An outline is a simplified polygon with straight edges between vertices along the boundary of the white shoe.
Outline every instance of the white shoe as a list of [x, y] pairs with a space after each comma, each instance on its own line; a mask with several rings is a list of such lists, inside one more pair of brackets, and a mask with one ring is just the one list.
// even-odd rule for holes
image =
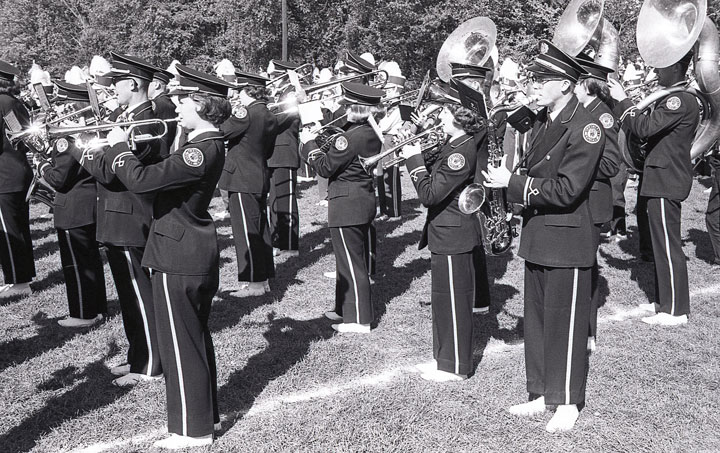
[[102, 321], [103, 319], [103, 314], [98, 314], [95, 318], [89, 319], [84, 319], [71, 317], [67, 317], [58, 321], [58, 324], [63, 327], [78, 328], [90, 327]]
[[433, 360], [415, 365], [415, 369], [419, 372], [425, 374], [432, 372], [437, 370], [437, 361], [433, 359]]
[[511, 406], [508, 410], [511, 414], [526, 417], [533, 417], [540, 414], [544, 413], [547, 409], [545, 404], [544, 395], [534, 400], [524, 403]]
[[111, 374], [112, 374], [116, 376], [123, 376], [129, 373], [130, 373], [130, 365], [126, 363], [122, 364], [114, 367], [110, 369]]
[[425, 380], [436, 382], [448, 382], [461, 381], [467, 379], [467, 375], [462, 375], [435, 369], [421, 374], [421, 378]]
[[335, 279], [337, 278], [337, 274], [336, 271], [330, 271], [329, 272], [325, 272], [324, 271], [323, 276], [330, 279]]
[[649, 317], [642, 318], [641, 321], [647, 324], [654, 325], [670, 326], [674, 326], [683, 325], [688, 323], [688, 316], [684, 315], [674, 316], [667, 313], [661, 312]]
[[336, 324], [330, 325], [333, 329], [340, 333], [371, 333], [371, 328], [370, 324], [346, 323], [339, 323], [341, 324]]
[[615, 238], [614, 237], [615, 242], [619, 242], [623, 240], [625, 240], [629, 237], [625, 234], [616, 233]]
[[659, 308], [659, 304], [657, 303], [642, 303], [644, 304], [639, 304], [638, 307], [642, 310], [651, 312], [656, 313]]
[[328, 200], [322, 200], [318, 202], [317, 205], [325, 207], [328, 207]]
[[216, 213], [212, 215], [213, 220], [216, 221], [221, 221], [225, 220], [230, 217], [229, 211], [225, 210]]
[[263, 295], [267, 292], [266, 285], [267, 281], [262, 282], [241, 282], [239, 289], [229, 294], [235, 297], [244, 297], [259, 296]]
[[222, 429], [222, 423], [220, 422], [216, 423], [215, 423], [213, 427], [214, 431], [221, 431]]
[[292, 257], [299, 256], [299, 251], [297, 250], [284, 250], [277, 248], [273, 248], [273, 255], [274, 257], [285, 256]]
[[590, 352], [594, 352], [596, 349], [596, 340], [594, 336], [590, 336], [588, 337], [587, 346], [587, 350]]
[[213, 440], [213, 435], [211, 434], [206, 436], [198, 437], [183, 436], [175, 434], [171, 434], [170, 437], [157, 441], [153, 445], [153, 447], [158, 448], [174, 450], [195, 447], [208, 446], [212, 444]]
[[297, 182], [310, 182], [315, 180], [314, 178], [301, 176], [297, 176]]
[[133, 386], [141, 382], [148, 381], [153, 381], [158, 380], [163, 378], [162, 374], [154, 376], [150, 376], [138, 373], [133, 373], [129, 372], [124, 375], [113, 380], [112, 384], [119, 387], [124, 387]]
[[579, 414], [579, 412], [576, 405], [559, 405], [555, 413], [546, 426], [546, 431], [550, 432], [550, 433], [570, 431], [574, 426]]
[[473, 307], [472, 312], [476, 314], [488, 314], [489, 312], [489, 306], [487, 307]]
[[18, 296], [27, 296], [32, 294], [32, 290], [29, 285], [29, 283], [20, 283], [18, 284], [7, 284], [0, 287], [0, 298], [4, 298]]
[[342, 321], [343, 319], [343, 317], [339, 315], [334, 311], [329, 311], [324, 313], [324, 316], [328, 319], [332, 321]]

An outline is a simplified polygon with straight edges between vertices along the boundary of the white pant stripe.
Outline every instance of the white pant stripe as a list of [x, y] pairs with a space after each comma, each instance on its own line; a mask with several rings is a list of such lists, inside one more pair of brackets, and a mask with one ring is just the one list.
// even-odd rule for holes
[[68, 230], [64, 230], [70, 252], [77, 283], [78, 292], [79, 298], [79, 302], [80, 318], [84, 318], [83, 302], [82, 285], [79, 273], [78, 265], [76, 259], [72, 246], [71, 240], [71, 236]]
[[392, 167], [391, 180], [391, 184], [394, 190], [393, 196], [394, 214], [399, 214], [399, 195], [398, 193], [400, 189], [400, 184], [396, 183], [401, 179], [395, 176], [395, 172], [400, 173], [399, 167], [396, 165]]
[[124, 250], [128, 265], [128, 270], [130, 274], [132, 283], [137, 299], [142, 319], [143, 319], [143, 326], [148, 352], [148, 358], [146, 375], [150, 376], [152, 372], [152, 365], [153, 361], [152, 350], [152, 344], [149, 329], [149, 325], [144, 303], [140, 290], [135, 277], [130, 252], [126, 246]]
[[247, 224], [244, 208], [242, 201], [241, 195], [240, 193], [236, 193], [239, 203], [241, 209], [241, 213], [243, 224], [244, 234], [247, 246], [250, 265], [250, 282], [254, 281], [254, 267], [253, 256], [250, 244], [249, 239]]
[[579, 272], [578, 268], [574, 268], [573, 287], [569, 327], [566, 367], [565, 396], [565, 404], [570, 404], [570, 390], [571, 382], [572, 360], [575, 321], [577, 297]]
[[163, 273], [163, 284], [167, 307], [174, 349], [176, 364], [178, 372], [179, 386], [181, 403], [182, 431], [182, 435], [187, 435], [187, 409], [182, 365], [179, 346], [175, 326], [168, 288], [167, 281], [167, 274]]
[[454, 283], [453, 270], [452, 257], [447, 255], [448, 263], [449, 283], [452, 315], [453, 323], [454, 348], [455, 358], [455, 373], [459, 375], [459, 367], [460, 363], [459, 356], [458, 331], [457, 322], [456, 301], [454, 289]]
[[354, 292], [355, 296], [356, 314], [356, 322], [360, 324], [359, 302], [358, 287], [355, 274], [354, 269], [353, 263], [347, 247], [342, 228], [338, 228], [340, 233], [344, 248], [353, 283]]
[[293, 170], [289, 168], [289, 190], [290, 188], [289, 197], [289, 206], [288, 229], [288, 249], [292, 251], [292, 240], [293, 234], [292, 235], [293, 216], [292, 218], [293, 212], [293, 199], [294, 195], [293, 188]]
[[[11, 267], [13, 279], [13, 284], [17, 282], [16, 272], [10, 238], [1, 209], [0, 210], [0, 222], [2, 225], [3, 233], [4, 231], [7, 244]], [[9, 282], [5, 282], [6, 284]]]
[[670, 314], [674, 316], [675, 314], [675, 295], [674, 272], [672, 257], [671, 256], [669, 240], [667, 224], [666, 225], [665, 203], [665, 199], [660, 197], [661, 207], [661, 214], [664, 234], [665, 244], [665, 249], [669, 266], [670, 277], [671, 291], [671, 309]]

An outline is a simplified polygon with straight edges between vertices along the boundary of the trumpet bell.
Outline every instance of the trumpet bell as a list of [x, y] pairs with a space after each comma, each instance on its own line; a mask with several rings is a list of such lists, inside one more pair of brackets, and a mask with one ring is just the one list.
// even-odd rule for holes
[[490, 57], [496, 42], [497, 34], [497, 28], [493, 21], [487, 17], [476, 17], [468, 20], [459, 25], [444, 42], [439, 52], [436, 62], [436, 70], [440, 79], [448, 84], [451, 74], [451, 68], [450, 63], [463, 63], [483, 66]]
[[461, 193], [458, 200], [458, 206], [462, 213], [467, 214], [472, 214], [478, 211], [486, 201], [486, 193], [485, 188], [482, 184], [476, 183], [472, 183], [465, 188]]
[[695, 44], [702, 31], [707, 11], [707, 0], [646, 0], [643, 4], [637, 20], [637, 44], [639, 53], [648, 65], [658, 68], [665, 68], [677, 62], [691, 50]]

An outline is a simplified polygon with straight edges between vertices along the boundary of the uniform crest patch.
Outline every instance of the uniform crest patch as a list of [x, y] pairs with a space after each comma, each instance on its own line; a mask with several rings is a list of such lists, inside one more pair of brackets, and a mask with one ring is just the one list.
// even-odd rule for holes
[[334, 145], [337, 150], [342, 151], [346, 150], [348, 147], [348, 141], [346, 137], [342, 136], [339, 136], [335, 141]]
[[465, 165], [465, 158], [462, 154], [458, 153], [454, 153], [448, 157], [448, 164], [449, 168], [456, 171], [462, 169]]
[[204, 161], [204, 156], [202, 152], [197, 148], [188, 148], [183, 151], [183, 159], [186, 164], [191, 167], [198, 167], [202, 165]]
[[671, 96], [666, 102], [666, 105], [669, 110], [674, 110], [672, 111], [679, 109], [681, 105], [681, 101], [679, 97], [675, 96]]
[[600, 127], [595, 124], [589, 124], [584, 127], [583, 132], [583, 137], [586, 142], [591, 144], [595, 144], [599, 142], [601, 137], [601, 132]]
[[600, 121], [605, 129], [609, 129], [613, 127], [614, 123], [614, 119], [612, 115], [609, 113], [604, 113], [599, 117]]
[[68, 149], [69, 145], [68, 141], [64, 138], [59, 138], [56, 143], [56, 147], [57, 151], [61, 153], [66, 151]]
[[248, 114], [247, 109], [243, 106], [239, 106], [235, 108], [234, 107], [233, 115], [239, 119], [243, 119], [248, 116], [246, 115]]

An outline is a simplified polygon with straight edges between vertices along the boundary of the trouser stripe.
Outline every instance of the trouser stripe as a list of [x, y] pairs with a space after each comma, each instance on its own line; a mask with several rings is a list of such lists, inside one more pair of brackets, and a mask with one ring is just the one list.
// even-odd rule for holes
[[570, 404], [570, 393], [571, 379], [572, 363], [573, 345], [575, 324], [576, 308], [577, 304], [578, 282], [579, 272], [578, 268], [574, 268], [573, 279], [573, 289], [568, 336], [567, 356], [566, 367], [565, 394], [566, 401], [565, 404]]
[[460, 367], [459, 349], [458, 338], [458, 329], [457, 320], [456, 301], [454, 287], [452, 256], [447, 256], [448, 264], [449, 283], [453, 326], [454, 351], [455, 357], [455, 373], [460, 374], [459, 366]]
[[293, 198], [295, 195], [293, 189], [293, 170], [289, 168], [289, 178], [288, 183], [289, 187], [288, 212], [289, 210], [288, 221], [288, 249], [292, 250], [293, 246], [293, 209]]
[[82, 290], [82, 283], [80, 277], [77, 261], [72, 247], [70, 231], [66, 230], [64, 231], [68, 244], [68, 248], [70, 252], [71, 258], [73, 262], [73, 267], [76, 278], [78, 291], [80, 318], [84, 319], [84, 302]]
[[13, 280], [12, 284], [17, 282], [16, 270], [15, 267], [13, 254], [10, 237], [7, 229], [4, 217], [0, 208], [0, 221], [2, 225], [3, 233], [4, 231], [8, 249], [10, 260]]
[[243, 204], [241, 194], [237, 193], [237, 197], [239, 202], [243, 224], [243, 230], [247, 246], [250, 265], [250, 281], [254, 283], [254, 274], [253, 251], [249, 239], [247, 223]]
[[360, 321], [360, 313], [359, 300], [358, 287], [354, 270], [354, 265], [349, 252], [347, 246], [342, 228], [338, 228], [340, 233], [349, 267], [351, 275], [353, 282], [354, 293], [355, 299], [356, 317], [356, 321], [359, 325]]
[[127, 260], [129, 274], [131, 278], [133, 288], [135, 292], [140, 312], [143, 322], [143, 329], [146, 341], [148, 354], [148, 360], [146, 368], [146, 374], [151, 376], [152, 370], [153, 357], [152, 354], [152, 343], [150, 335], [149, 326], [144, 300], [143, 299], [136, 280], [130, 253], [127, 247], [124, 248], [124, 253]]
[[181, 405], [182, 431], [182, 435], [187, 436], [187, 431], [188, 418], [187, 415], [187, 407], [184, 384], [184, 379], [179, 347], [170, 298], [167, 281], [167, 274], [163, 273], [163, 285], [168, 312], [171, 331], [174, 349], [174, 353], [178, 372], [179, 386]]
[[675, 288], [674, 273], [673, 262], [671, 254], [665, 210], [665, 199], [661, 197], [660, 201], [661, 205], [661, 213], [662, 221], [665, 243], [665, 247], [669, 268], [670, 275], [671, 295], [671, 309], [670, 314], [674, 316], [675, 314]]

